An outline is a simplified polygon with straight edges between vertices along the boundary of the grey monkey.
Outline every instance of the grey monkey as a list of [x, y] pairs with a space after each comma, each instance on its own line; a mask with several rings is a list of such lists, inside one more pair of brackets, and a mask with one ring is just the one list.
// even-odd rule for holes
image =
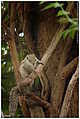
[[[29, 74], [33, 73], [31, 72], [33, 71], [37, 68], [38, 64], [42, 64], [40, 60], [38, 60], [34, 54], [30, 54], [26, 56], [23, 61], [22, 60], [19, 68], [19, 70], [21, 77], [22, 80], [28, 79], [26, 78], [30, 75]], [[17, 86], [13, 88], [12, 89], [10, 93], [9, 102], [9, 114], [13, 117], [14, 117], [17, 109], [18, 104], [18, 100], [19, 92], [18, 86]], [[29, 89], [32, 88], [29, 84], [27, 87], [26, 85], [26, 89], [22, 89], [28, 91], [28, 92], [32, 91]]]
[[21, 75], [22, 79], [24, 79], [31, 73], [33, 72], [31, 71], [34, 71], [38, 65], [38, 64], [42, 64], [40, 60], [38, 60], [34, 54], [30, 54], [28, 55], [27, 55], [23, 61], [22, 61], [20, 66], [19, 71]]

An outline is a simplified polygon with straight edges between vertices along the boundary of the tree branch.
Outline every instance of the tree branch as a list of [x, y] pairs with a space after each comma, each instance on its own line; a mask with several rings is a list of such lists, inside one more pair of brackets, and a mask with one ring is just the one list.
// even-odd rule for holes
[[51, 108], [50, 102], [49, 104], [47, 101], [46, 101], [37, 96], [32, 93], [28, 93], [26, 97], [29, 98], [30, 98], [38, 104], [36, 105], [39, 105], [45, 108], [46, 109]]
[[[31, 101], [32, 99], [31, 103], [34, 104], [35, 107], [36, 105], [39, 106], [43, 107], [44, 108], [46, 113], [46, 117], [49, 117], [52, 109], [51, 108], [51, 104], [45, 100], [40, 98], [40, 97], [37, 96], [32, 93], [28, 93], [26, 97], [27, 97], [27, 99], [29, 102], [30, 105], [30, 99]], [[32, 102], [33, 102], [34, 103], [32, 103]]]
[[77, 66], [77, 68], [71, 79], [67, 88], [67, 89], [64, 100], [61, 110], [61, 112], [59, 117], [62, 118], [63, 117], [67, 117], [70, 105], [72, 97], [72, 96], [74, 89], [75, 86], [78, 80], [79, 74], [79, 66]]
[[78, 62], [78, 57], [76, 58], [69, 63], [68, 65], [63, 68], [62, 72], [59, 72], [56, 76], [56, 82], [54, 82], [54, 85], [55, 87], [53, 91], [54, 92], [53, 96], [52, 100], [53, 98], [53, 102], [52, 102], [54, 109], [54, 113], [55, 111], [56, 115], [59, 115], [60, 108], [61, 106], [62, 98], [64, 93], [65, 85], [67, 79], [75, 70], [77, 66]]
[[75, 58], [69, 63], [64, 67], [61, 73], [61, 78], [62, 76], [64, 80], [64, 76], [66, 79], [71, 73], [75, 71], [76, 67], [77, 67], [78, 61], [79, 60], [77, 56], [76, 58]]

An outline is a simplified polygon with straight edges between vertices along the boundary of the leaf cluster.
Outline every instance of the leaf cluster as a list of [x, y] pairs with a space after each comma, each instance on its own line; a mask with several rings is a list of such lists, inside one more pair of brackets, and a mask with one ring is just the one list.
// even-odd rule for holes
[[[49, 1], [48, 5], [45, 5], [47, 6], [43, 8], [42, 11], [48, 10], [52, 8], [58, 9], [57, 15], [56, 15], [59, 19], [59, 23], [62, 24], [68, 23], [69, 24], [67, 28], [68, 29], [65, 29], [62, 33], [63, 38], [65, 39], [67, 37], [68, 33], [72, 39], [74, 39], [76, 31], [78, 31], [78, 18], [72, 18], [70, 17], [70, 13], [65, 10], [64, 8], [64, 4], [59, 2], [50, 3]], [[46, 1], [42, 1], [41, 3], [40, 1], [40, 5], [44, 4], [45, 2]]]

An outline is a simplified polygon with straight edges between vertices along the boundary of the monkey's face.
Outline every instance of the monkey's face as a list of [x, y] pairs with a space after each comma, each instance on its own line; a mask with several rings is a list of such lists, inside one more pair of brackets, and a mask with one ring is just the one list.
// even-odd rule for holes
[[34, 67], [35, 69], [38, 65], [39, 64], [44, 64], [42, 63], [41, 62], [41, 61], [37, 59], [38, 58], [34, 55], [36, 54], [30, 54], [26, 56], [25, 61], [26, 62], [27, 61], [31, 63]]
[[36, 56], [34, 54], [30, 54], [26, 56], [26, 60], [27, 60], [32, 64], [34, 65], [37, 60]]

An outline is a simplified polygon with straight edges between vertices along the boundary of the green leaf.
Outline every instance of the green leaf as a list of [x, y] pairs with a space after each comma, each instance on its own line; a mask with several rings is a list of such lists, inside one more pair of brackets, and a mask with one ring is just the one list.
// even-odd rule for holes
[[63, 4], [56, 2], [54, 4], [54, 8], [62, 7], [64, 4]]
[[59, 13], [58, 11], [57, 16], [64, 16], [69, 14], [69, 12], [63, 10], [59, 10]]
[[70, 31], [69, 29], [69, 34], [72, 39], [74, 39], [76, 31], [78, 31], [78, 27], [73, 24], [74, 25], [72, 25], [69, 27]]
[[47, 1], [40, 1], [40, 5], [45, 3]]
[[43, 8], [43, 11], [54, 7], [54, 3], [50, 3], [50, 4]]
[[72, 30], [69, 34], [72, 39], [74, 39], [76, 31], [74, 30]]
[[68, 30], [64, 30], [66, 31], [62, 32], [63, 39], [65, 39], [67, 36], [69, 32]]
[[45, 8], [44, 7], [42, 11], [52, 8], [57, 8], [62, 6], [65, 5], [57, 2], [52, 3], [48, 4]]
[[67, 37], [68, 33], [73, 40], [76, 30], [77, 32], [78, 30], [78, 28], [76, 27], [72, 27], [74, 28], [69, 28], [63, 32], [62, 33], [63, 39], [64, 39]]
[[60, 10], [57, 14], [57, 16], [62, 16], [63, 14], [62, 10]]
[[75, 24], [71, 24], [69, 28], [70, 29], [77, 28], [78, 30], [78, 22]]

